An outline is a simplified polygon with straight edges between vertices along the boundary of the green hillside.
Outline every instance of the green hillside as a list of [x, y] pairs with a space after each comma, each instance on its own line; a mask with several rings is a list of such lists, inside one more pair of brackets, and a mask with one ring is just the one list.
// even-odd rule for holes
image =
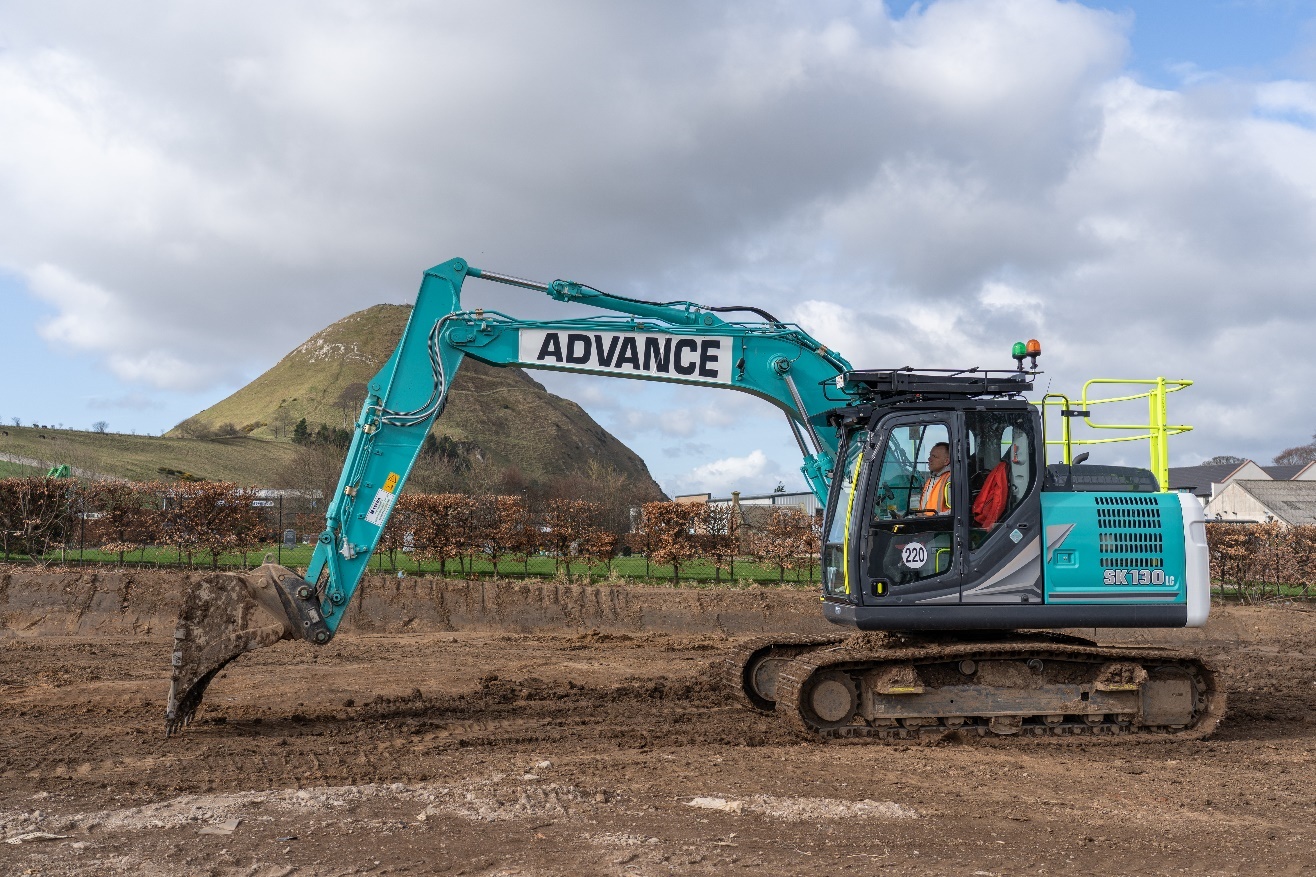
[[247, 486], [267, 486], [275, 483], [279, 473], [290, 463], [298, 449], [289, 443], [262, 440], [245, 436], [205, 441], [183, 438], [98, 434], [80, 431], [8, 426], [0, 430], [0, 455], [35, 462], [36, 466], [5, 461], [0, 476], [43, 474], [51, 466], [62, 464], [87, 472], [133, 480], [170, 480], [180, 473], [203, 479], [234, 481]]
[[[622, 474], [644, 495], [662, 496], [643, 461], [573, 402], [551, 394], [517, 367], [495, 368], [467, 359], [453, 382], [447, 406], [433, 431], [460, 444], [464, 451], [502, 471], [515, 466], [529, 482], [544, 484], [558, 477], [583, 474], [591, 462]], [[245, 387], [170, 431], [170, 437], [235, 432], [246, 436], [249, 443], [282, 445], [290, 440], [294, 426], [304, 417], [313, 433], [321, 423], [332, 429], [349, 429], [359, 412], [365, 385], [390, 357], [410, 314], [409, 306], [377, 305], [340, 320], [315, 335]]]

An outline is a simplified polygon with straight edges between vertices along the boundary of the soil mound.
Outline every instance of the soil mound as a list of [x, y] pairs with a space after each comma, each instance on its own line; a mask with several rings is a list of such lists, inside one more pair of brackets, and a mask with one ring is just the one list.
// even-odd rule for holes
[[[818, 611], [817, 597], [813, 593], [753, 588], [745, 590], [691, 590], [608, 584], [591, 585], [521, 581], [465, 581], [423, 577], [398, 578], [382, 575], [365, 577], [341, 629], [375, 633], [419, 633], [465, 630], [499, 630], [525, 634], [540, 631], [616, 634], [639, 631], [690, 634], [716, 633], [734, 635], [783, 630], [827, 632], [830, 628]], [[171, 637], [183, 591], [206, 572], [117, 569], [0, 567], [0, 637], [105, 634]]]

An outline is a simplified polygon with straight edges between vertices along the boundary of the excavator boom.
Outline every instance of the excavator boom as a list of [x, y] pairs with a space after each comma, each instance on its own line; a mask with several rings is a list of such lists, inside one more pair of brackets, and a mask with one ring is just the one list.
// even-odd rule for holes
[[[856, 398], [837, 378], [851, 370], [848, 362], [801, 330], [752, 307], [713, 307], [686, 301], [653, 302], [618, 296], [566, 280], [545, 284], [471, 267], [464, 259], [453, 259], [426, 271], [410, 319], [388, 362], [369, 383], [340, 478], [305, 576], [268, 563], [250, 575], [213, 575], [186, 594], [176, 631], [166, 729], [171, 734], [190, 721], [217, 671], [242, 653], [285, 639], [303, 639], [321, 646], [335, 634], [434, 420], [442, 413], [452, 381], [466, 355], [492, 365], [580, 372], [633, 379], [725, 388], [755, 395], [783, 410], [804, 458], [802, 471], [818, 498], [825, 503], [837, 442], [826, 421], [831, 408]], [[464, 310], [460, 293], [469, 276], [539, 292], [554, 299], [610, 311], [615, 315], [548, 321], [521, 320], [489, 309]], [[718, 315], [740, 311], [759, 319], [733, 323]]]

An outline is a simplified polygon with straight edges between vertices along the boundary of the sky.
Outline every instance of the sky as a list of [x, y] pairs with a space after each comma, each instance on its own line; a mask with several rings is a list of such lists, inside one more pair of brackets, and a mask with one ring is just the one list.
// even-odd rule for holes
[[[1196, 427], [1170, 444], [1175, 466], [1226, 453], [1267, 461], [1316, 430], [1316, 0], [761, 2], [228, 2], [104, 4], [13, 0], [0, 7], [0, 346], [0, 420], [157, 434], [240, 388], [329, 322], [379, 302], [411, 302], [425, 268], [459, 255], [479, 267], [539, 280], [572, 279], [625, 295], [758, 306], [797, 323], [860, 367], [1009, 367], [1012, 341], [1041, 338], [1045, 389], [1075, 393], [1088, 377], [1186, 377], [1196, 383], [1171, 399], [1170, 418]], [[574, 400], [641, 455], [667, 493], [803, 489], [797, 450], [778, 410], [755, 398], [722, 391], [535, 372], [551, 390]], [[579, 312], [531, 293], [470, 280], [464, 301], [530, 318], [572, 317]]]

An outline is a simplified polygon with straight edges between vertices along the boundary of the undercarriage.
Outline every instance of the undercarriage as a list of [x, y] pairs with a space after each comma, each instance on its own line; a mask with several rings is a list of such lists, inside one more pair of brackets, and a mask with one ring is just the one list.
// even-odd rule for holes
[[1012, 634], [996, 638], [963, 638], [864, 633], [848, 638], [804, 637], [757, 640], [740, 649], [728, 668], [734, 687], [753, 708], [775, 712], [802, 732], [816, 738], [864, 738], [899, 741], [950, 733], [981, 737], [1152, 736], [1195, 739], [1209, 735], [1225, 712], [1225, 696], [1216, 688], [1214, 671], [1195, 655], [1157, 648], [1102, 647], [1091, 641], [1057, 634]]

